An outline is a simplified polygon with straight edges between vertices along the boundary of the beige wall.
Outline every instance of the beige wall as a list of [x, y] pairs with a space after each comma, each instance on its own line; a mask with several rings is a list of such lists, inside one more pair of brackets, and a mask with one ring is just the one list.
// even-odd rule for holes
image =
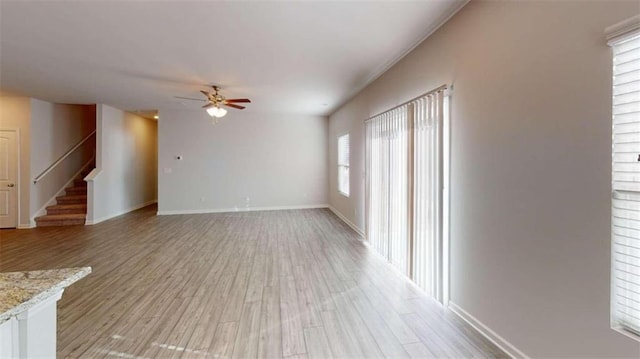
[[0, 92], [0, 129], [15, 129], [19, 130], [20, 151], [19, 166], [19, 174], [20, 178], [18, 183], [19, 189], [19, 213], [18, 224], [22, 227], [28, 227], [30, 224], [30, 216], [29, 207], [30, 201], [29, 194], [31, 182], [30, 177], [30, 98], [4, 92]]
[[[168, 110], [160, 112], [159, 127], [159, 210], [161, 214], [245, 210], [249, 209], [293, 207], [322, 206], [327, 204], [327, 137], [328, 123], [326, 117], [283, 114], [264, 114], [248, 113], [232, 110], [215, 125], [204, 110]], [[182, 160], [175, 159], [177, 155], [183, 156]]]
[[[451, 135], [451, 301], [527, 355], [534, 357], [640, 357], [640, 344], [609, 329], [610, 259], [611, 77], [611, 54], [603, 35], [604, 28], [640, 12], [638, 1], [518, 1], [498, 2], [473, 1], [405, 58], [330, 117], [330, 204], [363, 229], [364, 182], [361, 174], [364, 168], [363, 119], [443, 84], [453, 84]], [[352, 196], [347, 200], [336, 194], [336, 134], [352, 132]]]
[[[31, 159], [30, 163], [32, 179], [40, 174], [88, 135], [96, 128], [95, 105], [78, 105], [56, 104], [31, 98]], [[30, 218], [45, 214], [45, 206], [55, 204], [55, 197], [95, 154], [95, 137], [91, 137], [84, 145], [77, 149], [36, 184], [31, 183], [30, 204]]]
[[[329, 199], [330, 205], [341, 214], [355, 227], [363, 234], [365, 231], [365, 186], [365, 165], [364, 148], [365, 144], [364, 133], [364, 120], [370, 117], [364, 96], [358, 96], [330, 117], [329, 132]], [[340, 135], [350, 133], [350, 196], [346, 197], [338, 192], [337, 139]]]
[[157, 122], [105, 105], [97, 105], [97, 140], [96, 169], [88, 177], [88, 203], [87, 224], [94, 224], [139, 208], [155, 202], [157, 198]]

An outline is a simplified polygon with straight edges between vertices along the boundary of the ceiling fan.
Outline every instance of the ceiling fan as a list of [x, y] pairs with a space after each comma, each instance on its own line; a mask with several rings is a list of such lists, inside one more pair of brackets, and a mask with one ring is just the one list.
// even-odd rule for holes
[[213, 85], [213, 92], [201, 90], [200, 92], [205, 95], [206, 99], [200, 99], [185, 97], [175, 96], [176, 98], [183, 99], [201, 101], [205, 101], [208, 103], [202, 106], [210, 116], [218, 118], [226, 115], [227, 110], [220, 106], [225, 106], [241, 110], [245, 108], [245, 106], [238, 105], [238, 103], [248, 103], [252, 102], [248, 98], [236, 99], [227, 99], [219, 93], [220, 87]]

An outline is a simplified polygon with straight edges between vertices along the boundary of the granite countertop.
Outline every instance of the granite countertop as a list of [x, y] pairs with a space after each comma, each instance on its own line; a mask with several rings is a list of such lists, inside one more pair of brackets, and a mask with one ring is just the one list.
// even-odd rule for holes
[[91, 267], [80, 267], [78, 268], [72, 268], [16, 272], [12, 272], [0, 273], [0, 323], [4, 322], [10, 318], [28, 309], [50, 297], [52, 295], [91, 273]]

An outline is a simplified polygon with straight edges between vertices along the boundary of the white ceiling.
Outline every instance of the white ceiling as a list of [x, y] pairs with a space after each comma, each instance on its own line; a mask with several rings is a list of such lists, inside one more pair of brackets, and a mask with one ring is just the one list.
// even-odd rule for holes
[[467, 0], [390, 1], [248, 2], [189, 1], [153, 2], [88, 1], [84, 2], [58, 1], [35, 2], [0, 0], [0, 88], [49, 101], [63, 103], [104, 103], [126, 110], [138, 110], [195, 107], [199, 102], [178, 100], [174, 96], [199, 97], [204, 84], [220, 84], [226, 97], [249, 97], [253, 101], [245, 112], [279, 112], [327, 115], [383, 72], [463, 5]]

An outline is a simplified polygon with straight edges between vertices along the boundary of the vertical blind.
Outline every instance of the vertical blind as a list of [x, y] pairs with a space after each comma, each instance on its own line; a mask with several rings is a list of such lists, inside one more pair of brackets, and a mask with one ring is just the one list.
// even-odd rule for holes
[[349, 134], [345, 134], [338, 138], [338, 191], [348, 196], [349, 196], [350, 188], [349, 178], [350, 158], [350, 151]]
[[443, 92], [438, 90], [366, 121], [367, 227], [367, 236], [370, 246], [418, 284], [424, 290], [435, 296], [440, 286], [442, 242], [442, 116]]
[[441, 194], [442, 178], [442, 165], [441, 161], [442, 141], [442, 117], [443, 105], [442, 92], [437, 92], [414, 102], [414, 136], [415, 140], [414, 173], [414, 249], [413, 257], [414, 267], [413, 276], [417, 285], [435, 297], [439, 297], [442, 265], [441, 257], [442, 249], [442, 198]]
[[612, 276], [613, 280], [612, 317], [614, 324], [640, 335], [640, 33], [619, 40], [615, 40], [610, 43], [613, 49], [613, 119], [612, 210]]
[[366, 137], [368, 152], [367, 160], [368, 192], [368, 215], [369, 219], [367, 229], [369, 243], [374, 249], [404, 273], [408, 274], [408, 191], [408, 143], [409, 135], [408, 106], [405, 105], [371, 119], [366, 126]]

